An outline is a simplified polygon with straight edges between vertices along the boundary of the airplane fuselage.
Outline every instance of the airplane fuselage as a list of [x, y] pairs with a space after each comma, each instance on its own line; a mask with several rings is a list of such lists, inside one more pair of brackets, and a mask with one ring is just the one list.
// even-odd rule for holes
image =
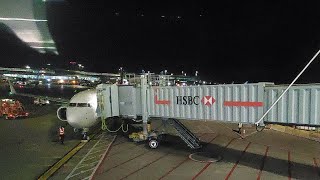
[[90, 89], [78, 93], [73, 96], [70, 101], [67, 107], [60, 107], [57, 111], [57, 115], [60, 120], [67, 121], [72, 127], [80, 129], [89, 128], [95, 125], [99, 120], [98, 121], [97, 106], [98, 108], [96, 90], [94, 89]]

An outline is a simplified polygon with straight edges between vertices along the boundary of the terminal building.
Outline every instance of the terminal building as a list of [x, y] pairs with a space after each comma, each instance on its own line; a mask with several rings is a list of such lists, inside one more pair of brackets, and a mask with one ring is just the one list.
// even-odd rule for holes
[[119, 78], [119, 74], [103, 73], [96, 73], [79, 71], [61, 70], [55, 70], [41, 69], [39, 70], [27, 68], [0, 68], [0, 72], [3, 76], [8, 77], [14, 79], [18, 81], [32, 82], [42, 84], [74, 84], [81, 85], [82, 83], [85, 85], [101, 83], [103, 79], [105, 82], [115, 82]]
[[103, 73], [89, 72], [74, 70], [68, 70], [60, 69], [52, 70], [48, 69], [14, 68], [8, 68], [0, 67], [0, 72], [3, 76], [11, 78], [23, 83], [28, 82], [43, 84], [71, 84], [89, 86], [94, 86], [100, 83], [113, 84], [115, 83], [120, 84], [131, 85], [140, 83], [140, 79], [141, 75], [148, 75], [149, 79], [147, 80], [154, 86], [188, 86], [193, 85], [212, 84], [205, 81], [202, 81], [199, 76], [174, 75], [174, 74], [167, 75], [151, 73], [138, 74], [134, 73], [121, 73], [117, 74], [113, 73]]

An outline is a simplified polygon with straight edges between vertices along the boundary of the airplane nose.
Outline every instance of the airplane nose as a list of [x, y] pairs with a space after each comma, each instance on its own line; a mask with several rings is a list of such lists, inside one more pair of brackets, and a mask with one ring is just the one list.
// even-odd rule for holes
[[68, 108], [67, 111], [67, 118], [68, 122], [71, 126], [79, 128], [80, 127], [89, 127], [96, 123], [96, 117], [94, 112], [91, 108], [83, 107], [74, 107], [72, 108]]
[[57, 115], [58, 119], [60, 119], [62, 121], [67, 121], [66, 109], [67, 111], [66, 107], [60, 107], [57, 111]]

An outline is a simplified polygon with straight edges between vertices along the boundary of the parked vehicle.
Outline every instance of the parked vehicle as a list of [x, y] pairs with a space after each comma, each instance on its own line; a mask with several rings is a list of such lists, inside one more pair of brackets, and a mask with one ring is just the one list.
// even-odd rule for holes
[[4, 117], [6, 119], [14, 119], [20, 117], [25, 117], [29, 116], [29, 113], [25, 111], [24, 107], [23, 106], [21, 102], [20, 104], [20, 101], [12, 99], [1, 99], [0, 104], [0, 115]]
[[34, 100], [34, 104], [37, 105], [41, 105], [39, 106], [50, 104], [50, 101], [46, 98], [36, 97]]

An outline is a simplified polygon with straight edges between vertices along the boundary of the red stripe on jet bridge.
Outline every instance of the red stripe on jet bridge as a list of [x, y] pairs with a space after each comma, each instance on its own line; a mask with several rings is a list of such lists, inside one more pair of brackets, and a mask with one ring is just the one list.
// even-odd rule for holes
[[224, 101], [224, 104], [222, 105], [227, 106], [246, 106], [259, 107], [263, 106], [263, 102], [250, 102], [234, 101]]
[[156, 94], [154, 97], [155, 104], [165, 105], [169, 105], [170, 104], [170, 100], [158, 100], [158, 96]]

